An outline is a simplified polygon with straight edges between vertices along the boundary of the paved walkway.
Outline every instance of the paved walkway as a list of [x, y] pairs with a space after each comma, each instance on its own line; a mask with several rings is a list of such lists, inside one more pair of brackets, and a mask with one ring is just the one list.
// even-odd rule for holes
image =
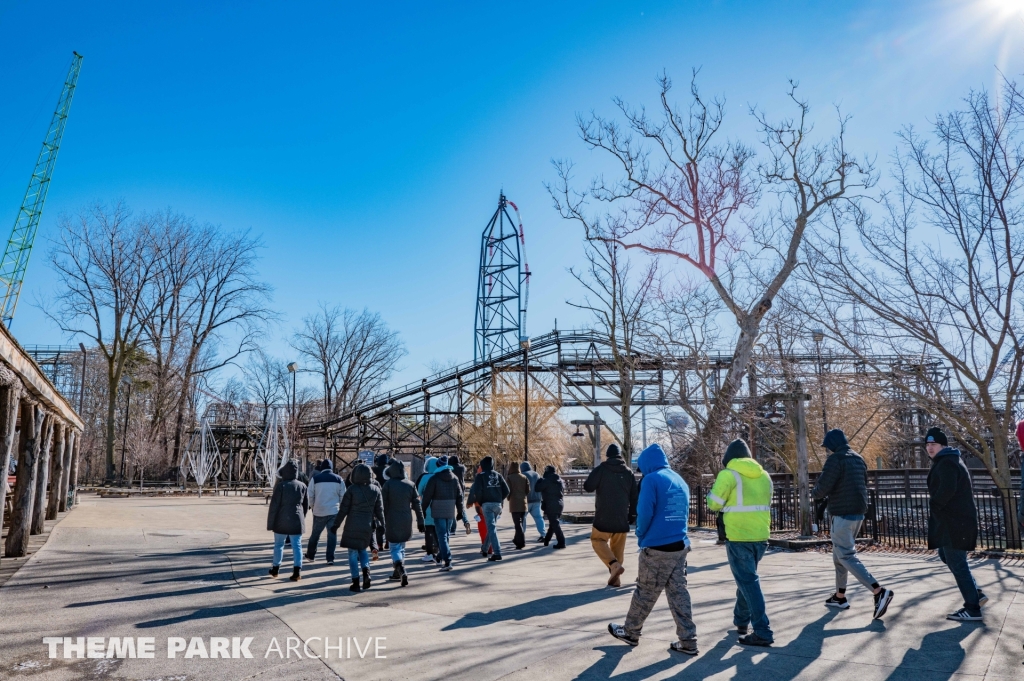
[[[650, 617], [640, 647], [629, 648], [607, 635], [607, 622], [623, 620], [632, 588], [605, 588], [606, 571], [590, 551], [587, 526], [565, 526], [569, 550], [556, 552], [534, 543], [517, 553], [506, 540], [505, 561], [495, 564], [481, 560], [476, 536], [455, 539], [456, 571], [442, 575], [417, 561], [410, 561], [410, 586], [404, 589], [386, 581], [391, 565], [385, 560], [374, 564], [375, 586], [367, 593], [351, 594], [346, 565], [326, 566], [321, 558], [305, 569], [301, 583], [266, 576], [270, 553], [263, 500], [246, 498], [110, 499], [87, 498], [57, 525], [48, 541], [0, 591], [0, 678], [5, 679], [316, 679], [527, 679], [535, 681], [570, 679], [642, 679], [928, 681], [1023, 678], [1024, 567], [984, 560], [974, 563], [976, 577], [990, 598], [983, 624], [959, 624], [942, 619], [960, 603], [953, 580], [935, 558], [873, 554], [864, 557], [876, 577], [898, 593], [883, 623], [870, 620], [870, 597], [860, 586], [851, 589], [852, 610], [839, 613], [822, 607], [833, 577], [830, 555], [772, 552], [764, 560], [762, 573], [777, 644], [766, 651], [738, 647], [730, 630], [734, 588], [724, 554], [709, 535], [695, 535], [689, 573], [701, 655], [690, 659], [667, 651], [675, 631], [663, 599]], [[43, 636], [155, 637], [156, 659], [49, 659]], [[167, 637], [253, 637], [251, 659], [166, 659]], [[288, 638], [326, 637], [344, 644], [328, 661], [266, 652], [275, 638], [285, 652]], [[634, 542], [630, 542], [624, 583], [635, 578]], [[381, 660], [366, 645], [371, 637], [382, 637]], [[511, 539], [508, 513], [502, 520], [503, 540]], [[323, 652], [318, 639], [310, 644], [310, 653]]]

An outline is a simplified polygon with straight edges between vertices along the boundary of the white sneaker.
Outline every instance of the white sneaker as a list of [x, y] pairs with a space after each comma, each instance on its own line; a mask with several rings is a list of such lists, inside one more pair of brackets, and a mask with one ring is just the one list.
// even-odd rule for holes
[[428, 553], [424, 555], [421, 559], [422, 562], [435, 562], [435, 559], [433, 555]]

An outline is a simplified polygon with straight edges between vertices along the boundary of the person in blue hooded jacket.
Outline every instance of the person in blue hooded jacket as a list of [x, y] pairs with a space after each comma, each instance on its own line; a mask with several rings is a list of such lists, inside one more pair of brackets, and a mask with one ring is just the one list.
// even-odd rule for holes
[[640, 551], [638, 576], [630, 607], [624, 625], [612, 623], [608, 626], [610, 634], [632, 646], [638, 645], [643, 624], [664, 590], [675, 623], [678, 640], [671, 643], [670, 650], [689, 655], [697, 655], [696, 628], [692, 618], [692, 607], [686, 579], [686, 561], [690, 546], [687, 531], [690, 492], [687, 483], [670, 468], [667, 455], [657, 443], [643, 450], [638, 459], [638, 465], [643, 477], [637, 504], [636, 534]]
[[[436, 530], [431, 512], [428, 508], [423, 508], [425, 529], [424, 533], [427, 552], [422, 559], [423, 562], [433, 562], [438, 563], [439, 547], [437, 539]], [[420, 477], [418, 481], [418, 492], [421, 498], [432, 475], [437, 471], [438, 465], [438, 459], [435, 457], [429, 457], [425, 460], [424, 473]]]

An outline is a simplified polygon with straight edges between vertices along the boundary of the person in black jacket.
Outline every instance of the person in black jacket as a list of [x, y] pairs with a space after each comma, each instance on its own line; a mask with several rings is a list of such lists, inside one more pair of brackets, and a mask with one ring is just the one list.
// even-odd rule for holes
[[386, 528], [386, 538], [389, 544], [394, 570], [389, 581], [400, 581], [402, 586], [408, 586], [408, 579], [404, 565], [405, 557], [405, 544], [412, 536], [412, 514], [415, 514], [418, 530], [423, 533], [425, 527], [420, 498], [415, 486], [406, 478], [404, 463], [398, 460], [392, 460], [387, 469], [388, 478], [382, 486], [382, 499]]
[[278, 471], [278, 480], [273, 490], [268, 511], [267, 530], [274, 532], [274, 541], [273, 562], [269, 574], [276, 578], [283, 558], [284, 544], [286, 540], [290, 542], [293, 559], [292, 581], [299, 581], [301, 577], [302, 556], [301, 541], [305, 528], [304, 520], [308, 505], [305, 485], [297, 480], [297, 468], [294, 462], [288, 461]]
[[350, 571], [353, 582], [349, 589], [356, 592], [360, 591], [359, 574], [362, 567], [362, 589], [369, 589], [371, 585], [369, 568], [370, 558], [368, 549], [373, 537], [374, 521], [381, 527], [385, 527], [385, 521], [381, 490], [373, 480], [370, 468], [361, 463], [354, 467], [351, 477], [352, 485], [347, 488], [333, 526], [336, 533], [343, 522], [347, 519], [339, 544], [348, 549]]
[[937, 549], [938, 555], [950, 570], [964, 599], [964, 606], [946, 618], [957, 621], [978, 621], [982, 619], [980, 606], [986, 599], [978, 589], [967, 561], [967, 554], [976, 548], [978, 521], [970, 473], [963, 461], [959, 450], [948, 446], [947, 436], [940, 428], [934, 427], [926, 432], [926, 449], [932, 463], [927, 479], [930, 501], [930, 513], [928, 525], [928, 549]]
[[[462, 489], [463, 495], [465, 499], [465, 485], [466, 467], [461, 463], [458, 455], [453, 455], [448, 458], [448, 465], [450, 465], [454, 474], [458, 480]], [[463, 517], [463, 523], [465, 528], [466, 534], [470, 534], [470, 525], [468, 517], [468, 512]], [[457, 525], [453, 522], [451, 528], [452, 535], [454, 533]]]
[[563, 496], [564, 492], [564, 483], [552, 465], [545, 466], [543, 477], [537, 482], [536, 490], [542, 494], [542, 510], [548, 520], [549, 525], [543, 544], [548, 546], [553, 533], [557, 540], [554, 549], [566, 549], [565, 539], [559, 522], [564, 506]]
[[[387, 454], [379, 454], [374, 457], [374, 463], [371, 469], [374, 478], [374, 482], [383, 490], [383, 485], [387, 478], [385, 474], [391, 460]], [[378, 560], [378, 549], [388, 549], [389, 547], [385, 535], [384, 527], [375, 525], [373, 541], [371, 543], [371, 560], [374, 561]]]
[[423, 505], [431, 511], [439, 546], [438, 558], [442, 563], [438, 571], [447, 572], [452, 570], [452, 556], [450, 548], [450, 530], [455, 521], [465, 518], [463, 495], [463, 489], [446, 458], [442, 456], [439, 460], [440, 464], [425, 486], [423, 497]]
[[498, 561], [502, 560], [498, 538], [496, 532], [496, 523], [501, 514], [503, 503], [510, 493], [509, 487], [503, 476], [493, 470], [493, 459], [489, 456], [483, 458], [480, 463], [481, 472], [477, 474], [470, 489], [468, 504], [480, 504], [484, 518], [486, 530], [486, 536], [481, 551], [485, 556], [489, 548], [494, 552], [488, 557], [488, 561]]
[[624, 549], [631, 522], [635, 522], [638, 491], [635, 476], [623, 459], [618, 445], [612, 443], [606, 449], [606, 459], [591, 472], [584, 484], [584, 491], [595, 494], [595, 513], [591, 537], [593, 550], [609, 570], [608, 586], [621, 586], [620, 578], [624, 571]]
[[826, 606], [844, 610], [850, 607], [845, 595], [850, 572], [861, 583], [872, 590], [874, 599], [873, 619], [880, 619], [885, 613], [893, 597], [893, 592], [880, 586], [857, 556], [855, 539], [863, 523], [868, 506], [867, 479], [867, 466], [863, 458], [850, 448], [844, 432], [839, 429], [833, 429], [826, 434], [822, 446], [831, 452], [825, 463], [812, 493], [813, 498], [817, 500], [827, 499], [827, 507], [832, 519], [831, 538], [833, 546], [833, 559], [836, 576], [836, 590], [825, 602]]

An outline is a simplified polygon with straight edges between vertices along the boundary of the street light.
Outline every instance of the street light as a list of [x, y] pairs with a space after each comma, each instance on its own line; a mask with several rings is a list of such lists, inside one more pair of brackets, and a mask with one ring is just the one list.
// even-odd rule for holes
[[84, 408], [84, 397], [86, 372], [87, 350], [84, 343], [80, 342], [79, 346], [83, 355], [79, 401], [79, 415], [82, 416]]
[[520, 346], [523, 351], [524, 385], [524, 461], [529, 461], [528, 447], [529, 411], [529, 395], [528, 354], [530, 347], [530, 339], [523, 335], [520, 339]]
[[[289, 421], [292, 431], [292, 442], [295, 443], [297, 436], [297, 431], [295, 427], [296, 391], [296, 379], [298, 368], [297, 362], [289, 362], [286, 367], [293, 377], [293, 387], [291, 399], [291, 408]], [[308, 468], [308, 461], [304, 461], [304, 468]], [[304, 452], [304, 457], [308, 456], [308, 452]]]
[[822, 415], [823, 435], [827, 435], [829, 429], [828, 425], [823, 378], [823, 367], [821, 353], [821, 344], [825, 337], [824, 331], [820, 329], [815, 329], [811, 331], [812, 339], [816, 345], [818, 378], [820, 394]]
[[121, 377], [121, 383], [127, 386], [127, 391], [122, 442], [122, 459], [120, 469], [120, 483], [123, 487], [125, 477], [126, 451], [128, 424], [130, 416], [130, 400], [133, 381], [129, 375], [126, 374]]

